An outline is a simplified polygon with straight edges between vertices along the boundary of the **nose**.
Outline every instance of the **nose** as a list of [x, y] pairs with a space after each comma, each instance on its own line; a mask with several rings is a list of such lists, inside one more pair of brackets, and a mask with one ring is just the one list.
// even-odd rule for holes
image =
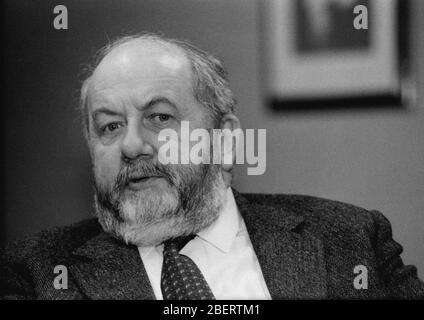
[[142, 158], [147, 159], [152, 158], [154, 154], [154, 150], [151, 144], [147, 142], [146, 135], [140, 125], [133, 125], [128, 125], [126, 133], [122, 143], [121, 151], [123, 160], [128, 162], [134, 160], [138, 158]]

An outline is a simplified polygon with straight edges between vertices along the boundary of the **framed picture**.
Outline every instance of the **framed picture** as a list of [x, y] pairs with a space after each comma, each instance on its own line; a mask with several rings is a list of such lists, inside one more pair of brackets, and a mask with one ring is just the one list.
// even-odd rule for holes
[[325, 107], [336, 106], [340, 107], [353, 106], [401, 105], [403, 100], [404, 77], [408, 70], [408, 35], [407, 28], [408, 6], [406, 0], [265, 0], [261, 7], [262, 37], [264, 41], [265, 85], [266, 94], [274, 108]]

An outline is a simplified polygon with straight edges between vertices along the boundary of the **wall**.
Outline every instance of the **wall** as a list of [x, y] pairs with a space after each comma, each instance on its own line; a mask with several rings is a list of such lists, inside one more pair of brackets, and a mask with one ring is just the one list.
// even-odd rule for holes
[[[5, 154], [4, 173], [4, 239], [9, 241], [35, 231], [57, 225], [64, 225], [90, 216], [91, 208], [90, 166], [88, 153], [82, 137], [76, 105], [77, 92], [79, 84], [78, 71], [94, 50], [119, 35], [140, 31], [162, 32], [168, 36], [188, 39], [221, 57], [228, 67], [233, 88], [239, 101], [238, 112], [244, 128], [267, 128], [267, 171], [265, 175], [254, 177], [245, 175], [245, 168], [239, 168], [235, 184], [240, 191], [251, 192], [302, 193], [348, 202], [371, 209], [381, 210], [392, 222], [395, 238], [405, 246], [404, 261], [419, 266], [420, 274], [424, 279], [424, 166], [424, 60], [418, 58], [424, 56], [424, 2], [414, 1], [414, 55], [420, 91], [417, 105], [402, 109], [385, 108], [377, 109], [274, 113], [264, 105], [261, 88], [262, 84], [258, 3], [252, 0], [178, 1], [151, 0], [145, 1], [46, 1], [5, 1], [5, 61], [6, 103], [4, 107]], [[53, 30], [53, 7], [57, 4], [65, 4], [69, 11], [69, 30], [63, 31]]]

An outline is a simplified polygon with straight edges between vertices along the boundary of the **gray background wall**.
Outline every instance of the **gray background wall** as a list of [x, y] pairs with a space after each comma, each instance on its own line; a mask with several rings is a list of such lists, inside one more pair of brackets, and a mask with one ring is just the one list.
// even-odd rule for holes
[[[413, 34], [413, 55], [419, 91], [417, 104], [404, 108], [343, 109], [300, 112], [272, 112], [264, 103], [261, 88], [263, 77], [261, 69], [258, 2], [251, 0], [230, 0], [198, 1], [194, 0], [92, 1], [50, 1], [9, 0], [4, 2], [5, 12], [5, 32], [4, 67], [5, 71], [4, 144], [3, 240], [10, 241], [32, 232], [53, 226], [67, 224], [90, 216], [91, 208], [90, 162], [82, 136], [76, 101], [79, 84], [78, 72], [94, 50], [119, 35], [141, 31], [163, 32], [167, 36], [188, 39], [221, 57], [228, 67], [233, 88], [239, 102], [238, 113], [244, 128], [267, 128], [267, 172], [262, 176], [246, 176], [245, 168], [238, 168], [235, 187], [245, 192], [309, 194], [351, 203], [370, 209], [378, 209], [386, 215], [392, 223], [395, 239], [405, 246], [404, 261], [419, 266], [420, 277], [424, 278], [424, 12], [424, 1], [412, 0]], [[53, 7], [58, 4], [66, 5], [69, 12], [69, 30], [53, 30]]]

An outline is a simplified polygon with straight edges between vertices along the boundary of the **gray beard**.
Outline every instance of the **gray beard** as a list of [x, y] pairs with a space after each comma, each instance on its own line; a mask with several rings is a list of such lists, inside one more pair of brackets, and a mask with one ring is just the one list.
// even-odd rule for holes
[[[111, 190], [103, 190], [96, 182], [95, 195], [95, 207], [96, 215], [105, 232], [110, 234], [128, 244], [139, 246], [147, 246], [156, 245], [172, 238], [197, 233], [212, 224], [218, 217], [226, 200], [226, 187], [222, 177], [220, 166], [211, 164], [189, 165], [179, 166], [156, 164], [145, 161], [142, 161], [125, 166], [119, 173], [114, 186]], [[126, 187], [130, 175], [135, 173], [146, 175], [159, 175], [167, 181], [166, 188], [159, 192], [153, 188], [137, 191], [130, 190]]]

